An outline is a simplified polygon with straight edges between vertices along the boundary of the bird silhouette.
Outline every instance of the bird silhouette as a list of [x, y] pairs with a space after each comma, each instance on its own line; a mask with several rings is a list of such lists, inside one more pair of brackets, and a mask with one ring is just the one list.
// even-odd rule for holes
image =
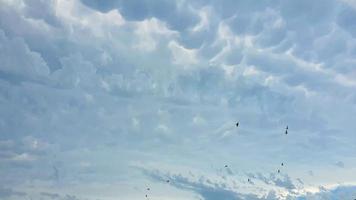
[[288, 134], [288, 132], [286, 128], [285, 134]]
[[225, 165], [225, 168], [229, 167], [227, 166], [229, 165]]
[[239, 126], [239, 122], [237, 122], [236, 125], [237, 128]]
[[284, 166], [284, 163], [282, 161], [281, 166]]
[[280, 170], [278, 168], [278, 173], [280, 173]]

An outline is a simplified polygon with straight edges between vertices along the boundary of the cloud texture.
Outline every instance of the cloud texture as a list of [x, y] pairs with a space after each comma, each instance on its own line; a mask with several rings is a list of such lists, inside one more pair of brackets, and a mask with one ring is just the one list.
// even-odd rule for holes
[[[272, 0], [253, 1], [231, 0], [222, 1], [181, 0], [133, 1], [113, 0], [104, 1], [94, 0], [0, 0], [0, 178], [0, 198], [7, 200], [28, 198], [37, 199], [143, 199], [147, 185], [152, 186], [151, 199], [354, 199], [356, 142], [356, 26], [356, 3], [352, 0]], [[166, 178], [171, 178], [171, 184], [161, 183]], [[288, 135], [284, 135], [284, 128], [289, 125]], [[239, 128], [235, 126], [236, 120], [240, 122]]]

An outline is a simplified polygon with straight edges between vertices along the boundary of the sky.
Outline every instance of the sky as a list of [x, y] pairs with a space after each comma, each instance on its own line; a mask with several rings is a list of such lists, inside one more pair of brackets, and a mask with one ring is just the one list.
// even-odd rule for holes
[[234, 200], [337, 200], [356, 199], [356, 0], [157, 0], [153, 1], [145, 0], [0, 0], [0, 200]]

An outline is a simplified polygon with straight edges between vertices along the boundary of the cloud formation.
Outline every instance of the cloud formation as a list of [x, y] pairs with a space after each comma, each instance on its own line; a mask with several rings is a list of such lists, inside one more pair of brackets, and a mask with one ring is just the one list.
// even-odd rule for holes
[[[157, 186], [162, 191], [169, 191], [184, 199], [214, 199], [247, 198], [252, 199], [355, 198], [349, 188], [356, 184], [351, 174], [355, 174], [356, 136], [353, 131], [356, 127], [356, 61], [355, 2], [350, 0], [294, 0], [231, 1], [173, 1], [73, 0], [14, 0], [0, 0], [0, 173], [3, 198], [11, 199], [25, 191], [28, 195], [43, 193], [42, 198], [85, 199], [111, 199], [118, 196], [122, 199], [141, 199], [137, 189], [149, 184], [157, 184], [162, 174], [149, 174], [155, 180], [149, 180], [133, 166], [152, 165], [161, 172], [165, 167], [171, 172], [182, 166], [188, 170], [196, 169], [204, 174], [202, 180], [191, 180], [179, 172], [169, 175], [175, 181], [171, 187]], [[224, 182], [233, 178], [243, 178], [238, 189], [213, 179], [217, 174]], [[243, 194], [244, 186], [260, 188]], [[110, 184], [122, 189], [104, 190]], [[288, 125], [290, 129], [287, 137], [283, 129]], [[246, 175], [252, 179], [251, 184], [246, 182]], [[287, 163], [282, 169], [280, 162]], [[320, 186], [328, 188], [324, 192]], [[336, 173], [330, 176], [330, 170]], [[229, 168], [221, 169], [226, 164]]]

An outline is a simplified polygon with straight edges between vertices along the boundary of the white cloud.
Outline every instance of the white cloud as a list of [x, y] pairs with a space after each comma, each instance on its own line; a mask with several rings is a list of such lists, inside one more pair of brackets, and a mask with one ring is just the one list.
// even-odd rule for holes
[[340, 0], [341, 2], [345, 2], [346, 3], [355, 9], [356, 9], [356, 1], [354, 0]]
[[206, 120], [200, 115], [199, 114], [193, 117], [193, 123], [197, 125], [202, 125], [206, 124]]
[[84, 6], [81, 2], [77, 0], [73, 1], [63, 0], [59, 0], [54, 2], [54, 9], [57, 17], [59, 17], [72, 33], [72, 34], [77, 31], [88, 30], [97, 37], [106, 37], [110, 36], [111, 29], [118, 28], [126, 23], [124, 19], [117, 10], [113, 10], [106, 13], [97, 12], [90, 9]]
[[138, 118], [134, 117], [132, 119], [132, 125], [135, 129], [139, 129], [140, 127], [140, 122]]
[[16, 155], [15, 156], [11, 158], [11, 160], [20, 162], [24, 162], [33, 161], [37, 160], [37, 157], [33, 155], [27, 153], [24, 153]]
[[167, 26], [162, 22], [155, 18], [150, 18], [152, 19], [147, 19], [141, 22], [137, 22], [136, 25], [136, 30], [133, 32], [138, 36], [138, 40], [136, 45], [135, 46], [137, 49], [145, 51], [151, 51], [156, 50], [158, 44], [162, 39], [162, 37], [168, 37], [166, 38], [174, 37], [178, 33], [167, 28]]
[[199, 10], [195, 10], [199, 16], [200, 17], [200, 21], [197, 25], [192, 28], [192, 31], [195, 32], [203, 31], [209, 29], [209, 18], [211, 14], [211, 8], [209, 7], [204, 7]]
[[257, 70], [256, 70], [254, 66], [249, 66], [251, 67], [248, 67], [244, 70], [243, 75], [246, 76], [251, 76], [258, 75], [260, 72]]
[[173, 41], [169, 42], [168, 46], [172, 54], [173, 58], [173, 63], [179, 65], [183, 66], [185, 69], [189, 69], [193, 66], [190, 65], [194, 65], [198, 63], [197, 52], [195, 49], [188, 49], [182, 46], [178, 43], [176, 41]]
[[163, 124], [158, 124], [157, 128], [155, 129], [159, 132], [158, 133], [165, 135], [169, 135], [171, 132], [171, 131], [167, 125]]

